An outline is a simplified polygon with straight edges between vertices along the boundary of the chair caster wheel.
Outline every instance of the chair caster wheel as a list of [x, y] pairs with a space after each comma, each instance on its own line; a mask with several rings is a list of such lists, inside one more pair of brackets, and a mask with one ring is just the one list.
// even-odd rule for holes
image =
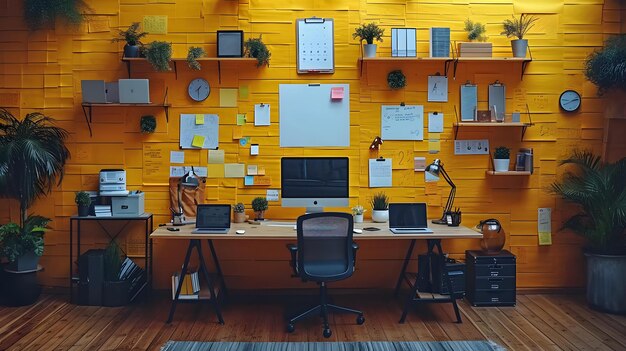
[[330, 337], [332, 334], [332, 332], [330, 328], [325, 328], [323, 331], [323, 336], [326, 338], [330, 338]]
[[356, 320], [356, 322], [359, 326], [360, 325], [364, 324], [365, 320], [364, 316], [363, 315], [359, 315]]
[[294, 324], [290, 323], [288, 324], [286, 329], [288, 333], [291, 333], [295, 331], [295, 327]]

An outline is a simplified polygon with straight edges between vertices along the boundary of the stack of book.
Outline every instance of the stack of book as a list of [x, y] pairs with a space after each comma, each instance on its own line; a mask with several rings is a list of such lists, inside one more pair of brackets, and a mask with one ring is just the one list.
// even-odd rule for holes
[[[198, 276], [198, 271], [196, 270], [185, 275], [179, 296], [179, 299], [199, 299], [200, 286]], [[179, 283], [180, 273], [177, 272], [172, 275], [172, 299], [175, 299], [176, 290]]]
[[492, 43], [470, 42], [463, 42], [458, 44], [459, 54], [460, 57], [492, 57]]
[[516, 159], [515, 171], [524, 171], [529, 172], [532, 174], [534, 170], [533, 167], [533, 148], [521, 148], [517, 154]]
[[430, 35], [430, 57], [437, 58], [437, 57], [446, 58], [450, 57], [450, 28], [440, 27], [434, 27], [429, 29]]
[[98, 217], [111, 217], [112, 215], [112, 210], [111, 205], [96, 205], [94, 206], [95, 216]]
[[147, 280], [147, 277], [144, 270], [140, 267], [130, 258], [126, 257], [121, 266], [120, 270], [119, 279], [122, 281], [128, 280], [130, 282], [129, 287], [129, 300], [131, 300], [140, 292]]

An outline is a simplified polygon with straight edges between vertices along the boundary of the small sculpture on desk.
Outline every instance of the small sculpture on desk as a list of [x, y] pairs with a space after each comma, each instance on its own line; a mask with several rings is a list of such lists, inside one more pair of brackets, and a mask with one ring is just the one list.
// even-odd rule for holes
[[254, 221], [263, 221], [264, 219], [264, 213], [268, 208], [268, 202], [266, 198], [264, 197], [257, 197], [253, 199], [252, 204], [251, 204], [256, 216]]
[[504, 246], [505, 240], [505, 232], [500, 223], [497, 219], [492, 219], [481, 220], [480, 223], [475, 227], [480, 230], [483, 235], [481, 242], [481, 247], [484, 253], [490, 255], [496, 255], [501, 251]]

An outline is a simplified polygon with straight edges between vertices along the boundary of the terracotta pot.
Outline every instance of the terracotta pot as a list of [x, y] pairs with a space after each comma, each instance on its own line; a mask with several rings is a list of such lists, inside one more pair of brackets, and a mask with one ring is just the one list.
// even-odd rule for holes
[[261, 211], [255, 211], [255, 216], [256, 216], [255, 220], [264, 220], [264, 214], [265, 210]]
[[246, 216], [245, 212], [235, 212], [234, 215], [234, 223], [244, 223], [246, 220]]

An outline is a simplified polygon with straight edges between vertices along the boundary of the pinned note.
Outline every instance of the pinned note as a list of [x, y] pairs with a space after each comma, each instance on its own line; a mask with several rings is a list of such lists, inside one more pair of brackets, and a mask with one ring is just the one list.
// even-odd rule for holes
[[250, 155], [259, 155], [259, 144], [251, 144], [250, 153]]
[[426, 163], [426, 158], [424, 157], [414, 157], [414, 171], [425, 171]]
[[265, 167], [263, 167], [259, 166], [257, 171], [257, 175], [264, 175], [266, 174]]
[[552, 245], [551, 228], [551, 208], [538, 208], [538, 235], [539, 245]]
[[267, 201], [278, 201], [279, 199], [279, 190], [275, 189], [267, 189], [266, 192], [266, 197]]
[[246, 186], [250, 186], [254, 185], [254, 176], [245, 176], [244, 179], [244, 185]]
[[344, 88], [342, 87], [332, 87], [331, 90], [331, 99], [334, 100], [339, 100], [343, 99], [344, 95]]
[[428, 114], [429, 119], [428, 122], [428, 132], [432, 133], [434, 132], [439, 133], [443, 132], [443, 113], [434, 112]]
[[208, 164], [207, 169], [207, 177], [210, 178], [223, 178], [225, 173], [225, 168], [223, 163], [221, 164]]
[[170, 163], [184, 163], [184, 151], [171, 151], [170, 154]]
[[249, 89], [247, 85], [243, 85], [239, 87], [239, 95], [240, 99], [245, 100], [247, 100], [249, 95]]
[[208, 150], [208, 164], [223, 164], [224, 162], [225, 154], [224, 150]]
[[428, 145], [429, 153], [432, 154], [439, 153], [441, 149], [441, 147], [440, 140], [429, 140]]
[[254, 120], [255, 126], [269, 126], [270, 124], [270, 105], [268, 104], [255, 104], [255, 122]]
[[224, 165], [224, 176], [227, 178], [244, 178], [245, 176], [245, 166], [244, 164], [234, 163], [227, 163], [225, 164]]
[[193, 139], [192, 140], [192, 147], [202, 148], [204, 144], [205, 138], [204, 136], [198, 135], [194, 135]]
[[200, 125], [204, 124], [204, 114], [196, 114], [195, 117], [195, 123], [196, 125]]
[[236, 107], [237, 105], [237, 97], [238, 89], [225, 88], [221, 88], [219, 92], [220, 98], [220, 107]]
[[142, 30], [148, 33], [153, 34], [167, 34], [167, 30], [168, 16], [164, 15], [152, 15], [148, 16], [144, 16], [143, 19]]
[[246, 119], [246, 115], [244, 114], [237, 114], [236, 119], [236, 124], [240, 126], [245, 125]]
[[258, 173], [258, 166], [256, 165], [248, 165], [247, 168], [247, 175], [257, 175]]

